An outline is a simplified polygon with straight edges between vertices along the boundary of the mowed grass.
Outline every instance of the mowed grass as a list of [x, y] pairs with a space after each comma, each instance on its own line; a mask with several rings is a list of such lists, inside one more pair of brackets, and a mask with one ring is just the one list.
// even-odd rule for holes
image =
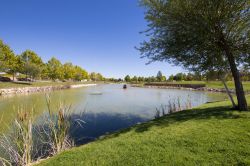
[[[225, 88], [222, 82], [220, 81], [210, 81], [206, 82], [200, 81], [191, 81], [188, 83], [199, 84], [199, 82], [202, 83], [206, 84], [206, 87], [210, 88], [214, 88], [223, 89]], [[245, 91], [250, 91], [250, 81], [246, 81], [248, 82], [244, 82], [242, 83]], [[227, 85], [229, 89], [235, 89], [235, 86], [233, 81], [227, 81]]]
[[[176, 82], [167, 82], [167, 84], [172, 84], [170, 83], [177, 84], [204, 84], [207, 86], [205, 87], [212, 88], [224, 89], [224, 86], [222, 82], [220, 81], [178, 81]], [[250, 81], [245, 81], [247, 82], [243, 82], [243, 86], [245, 91], [250, 91]], [[229, 89], [235, 89], [235, 86], [233, 81], [227, 81], [227, 85]]]
[[[218, 81], [213, 81], [209, 82], [206, 82], [206, 86], [212, 88], [224, 88], [224, 86], [222, 82]], [[244, 82], [242, 83], [245, 91], [250, 91], [250, 81], [246, 82]], [[233, 89], [235, 89], [235, 86], [233, 81], [228, 81], [227, 84], [228, 88]]]
[[[143, 166], [148, 165], [198, 165], [250, 165], [250, 112], [241, 112], [230, 109], [230, 104], [227, 100], [223, 102], [209, 103], [197, 108], [190, 110], [174, 113], [146, 123], [134, 126], [134, 127], [118, 132], [83, 146], [71, 149], [49, 159], [43, 161], [37, 165], [44, 166], [52, 166], [63, 165], [68, 166], [73, 165], [107, 166], [120, 165], [124, 166], [131, 165], [139, 165]], [[247, 96], [248, 101], [250, 104], [250, 96]]]
[[34, 87], [51, 86], [55, 86], [66, 85], [85, 84], [90, 82], [56, 82], [50, 81], [48, 82], [0, 82], [0, 89], [9, 88], [15, 88], [30, 87]]

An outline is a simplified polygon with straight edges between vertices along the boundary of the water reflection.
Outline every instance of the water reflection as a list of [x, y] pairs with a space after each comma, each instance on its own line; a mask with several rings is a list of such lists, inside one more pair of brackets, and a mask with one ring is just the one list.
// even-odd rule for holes
[[[108, 133], [111, 133], [116, 131], [122, 129], [126, 128], [140, 122], [144, 122], [150, 119], [148, 118], [142, 117], [132, 114], [107, 113], [85, 113], [87, 114], [77, 115], [78, 114], [73, 115], [72, 120], [73, 126], [72, 124], [70, 132], [71, 131], [70, 135], [76, 145], [80, 145], [94, 140], [99, 137]], [[84, 121], [85, 123], [81, 126], [77, 123], [74, 122], [80, 119]]]
[[[194, 107], [207, 102], [215, 100], [220, 100], [226, 96], [223, 94], [215, 94], [203, 92], [171, 89], [160, 89], [138, 88], [128, 87], [128, 89], [124, 90], [121, 85], [99, 85], [95, 87], [87, 87], [76, 89], [71, 89], [59, 91], [55, 91], [51, 93], [52, 106], [56, 111], [56, 107], [61, 103], [68, 105], [71, 104], [75, 117], [87, 121], [83, 128], [76, 128], [74, 132], [71, 133], [77, 143], [85, 142], [86, 140], [90, 140], [99, 136], [107, 132], [112, 132], [116, 130], [130, 126], [139, 122], [143, 122], [150, 119], [154, 118], [156, 108], [162, 105], [167, 105], [169, 101], [178, 99], [179, 97], [181, 105], [185, 105], [188, 98]], [[34, 116], [39, 119], [47, 109], [46, 105], [45, 94], [41, 93], [36, 94], [24, 95], [19, 95], [6, 98], [0, 96], [0, 119], [2, 116], [2, 125], [0, 127], [0, 132], [4, 132], [10, 125], [17, 113], [19, 107], [23, 107], [30, 112], [34, 107]], [[102, 95], [90, 95], [95, 92], [100, 92]], [[82, 117], [82, 112], [86, 113]]]

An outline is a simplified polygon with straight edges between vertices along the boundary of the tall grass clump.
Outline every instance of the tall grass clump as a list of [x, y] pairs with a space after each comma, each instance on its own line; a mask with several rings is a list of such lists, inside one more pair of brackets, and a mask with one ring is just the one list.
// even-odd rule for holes
[[[70, 138], [70, 130], [72, 129], [71, 125], [73, 124], [71, 106], [68, 106], [61, 104], [55, 109], [52, 108], [51, 100], [49, 96], [46, 97], [48, 111], [38, 120], [40, 121], [35, 121], [33, 115], [33, 109], [29, 111], [23, 109], [18, 111], [18, 113], [8, 134], [2, 134], [0, 141], [0, 165], [13, 165], [24, 166], [28, 165], [33, 162], [45, 157], [52, 156], [66, 149], [70, 148], [75, 145], [73, 139]], [[82, 122], [81, 120], [77, 120], [78, 124]]]
[[177, 99], [169, 100], [167, 105], [162, 105], [158, 108], [156, 108], [155, 117], [156, 118], [158, 118], [167, 114], [169, 114], [180, 111], [190, 109], [192, 108], [192, 103], [189, 95], [187, 99], [187, 100], [184, 105], [184, 106], [181, 105], [181, 101], [179, 96]]
[[24, 111], [23, 109], [19, 109], [21, 110], [18, 110], [17, 116], [13, 123], [11, 130], [8, 134], [3, 134], [1, 137], [0, 141], [0, 145], [3, 150], [3, 157], [0, 157], [0, 158], [2, 165], [27, 165], [31, 163], [32, 162], [33, 152], [33, 140], [32, 136], [33, 122], [33, 109], [30, 111]]
[[158, 118], [167, 114], [168, 108], [167, 110], [167, 105], [162, 105], [158, 108], [156, 108], [155, 118]]
[[66, 106], [62, 104], [60, 104], [56, 110], [56, 111], [53, 110], [51, 106], [51, 101], [50, 96], [47, 96], [46, 99], [47, 103], [48, 113], [44, 118], [44, 124], [40, 125], [40, 129], [42, 129], [42, 136], [44, 141], [45, 139], [44, 143], [48, 148], [49, 155], [54, 155], [66, 149], [70, 148], [74, 145], [73, 141], [70, 137], [69, 135], [70, 129], [72, 122], [72, 117], [71, 106]]

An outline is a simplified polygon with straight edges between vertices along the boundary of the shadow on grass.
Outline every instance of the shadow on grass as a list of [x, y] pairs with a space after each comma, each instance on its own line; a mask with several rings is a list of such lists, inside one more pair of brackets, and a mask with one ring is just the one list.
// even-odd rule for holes
[[223, 119], [229, 119], [246, 118], [248, 117], [243, 116], [239, 115], [241, 114], [235, 114], [235, 113], [240, 111], [232, 111], [229, 106], [217, 106], [219, 107], [203, 108], [198, 109], [200, 108], [190, 110], [186, 110], [179, 112], [173, 113], [145, 123], [140, 124], [124, 130], [123, 130], [106, 137], [109, 138], [116, 137], [120, 135], [130, 131], [134, 131], [138, 133], [142, 133], [148, 131], [149, 131], [150, 128], [154, 126], [159, 127], [166, 127], [172, 124], [183, 122], [191, 120], [197, 120], [216, 119], [220, 120]]
[[32, 83], [30, 82], [10, 82], [14, 84], [27, 85], [32, 85]]
[[[122, 129], [126, 129], [138, 123], [148, 121], [149, 119], [141, 117], [136, 115], [130, 114], [108, 113], [86, 113], [82, 114], [73, 114], [71, 118], [71, 122], [70, 123], [72, 124], [70, 130], [70, 137], [73, 139], [76, 146], [82, 145], [96, 140], [96, 139], [105, 135], [119, 131]], [[80, 120], [85, 123], [78, 123], [79, 121]]]

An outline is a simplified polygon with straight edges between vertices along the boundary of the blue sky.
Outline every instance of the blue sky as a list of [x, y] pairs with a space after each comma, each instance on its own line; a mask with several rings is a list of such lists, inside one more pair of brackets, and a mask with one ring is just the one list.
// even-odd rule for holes
[[5, 43], [9, 44], [16, 54], [19, 54], [26, 49], [30, 49], [38, 53], [45, 62], [53, 56], [61, 60], [63, 63], [68, 62], [81, 66], [91, 73], [93, 71], [102, 73], [105, 77], [124, 77], [126, 74], [146, 76], [156, 75], [157, 71], [161, 70], [163, 74], [168, 75], [183, 71], [180, 67], [175, 67], [169, 64], [160, 62], [154, 63], [146, 66], [147, 59], [141, 59], [140, 54], [134, 47], [138, 45], [146, 37], [139, 33], [147, 28], [147, 24], [144, 19], [143, 8], [139, 7], [137, 0], [3, 0], [1, 3], [0, 18], [1, 22], [0, 31], [0, 37]]

